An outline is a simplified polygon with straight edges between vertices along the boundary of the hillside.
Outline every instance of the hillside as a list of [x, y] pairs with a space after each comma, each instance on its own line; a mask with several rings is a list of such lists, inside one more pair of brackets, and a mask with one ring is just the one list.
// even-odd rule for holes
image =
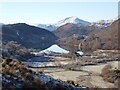
[[[73, 90], [85, 88], [86, 87], [78, 86], [80, 85], [73, 83], [75, 82], [71, 83], [68, 83], [64, 81], [60, 80], [56, 80], [53, 78], [49, 76], [45, 75], [43, 70], [39, 70], [38, 72], [35, 72], [30, 69], [26, 66], [20, 63], [19, 61], [15, 60], [14, 60], [7, 58], [7, 59], [2, 61], [2, 72], [0, 72], [0, 76], [2, 76], [2, 89], [5, 90], [18, 90], [16, 89], [23, 90], [28, 90], [26, 89], [31, 90]], [[87, 87], [86, 89], [88, 90]]]
[[94, 26], [90, 26], [81, 24], [74, 24], [68, 23], [60, 27], [56, 30], [54, 32], [55, 35], [60, 38], [65, 38], [70, 36], [74, 34], [78, 35], [79, 36], [83, 35], [87, 35], [93, 32], [96, 32], [102, 30], [99, 28]]
[[10, 41], [15, 41], [20, 44], [27, 48], [43, 49], [45, 49], [54, 44], [56, 39], [57, 39], [55, 35], [52, 33], [44, 29], [33, 26], [28, 25], [24, 23], [16, 23], [18, 24], [13, 24], [3, 25], [2, 28], [2, 39], [3, 43], [8, 43]]
[[55, 31], [54, 30], [55, 35], [59, 37], [59, 40], [56, 42], [63, 48], [69, 50], [81, 50], [85, 52], [89, 52], [99, 49], [111, 49], [109, 50], [113, 49], [113, 50], [118, 48], [118, 24], [120, 20], [119, 18], [119, 20], [114, 22], [109, 26], [104, 29], [99, 28], [94, 26], [95, 25], [89, 26], [85, 26], [78, 24], [67, 24], [62, 26]]
[[67, 50], [74, 51], [78, 50], [78, 46], [80, 41], [81, 40], [85, 38], [85, 36], [82, 36], [72, 35], [66, 38], [64, 38], [57, 40], [57, 42], [56, 43], [61, 47]]
[[119, 35], [118, 31], [120, 28], [120, 27], [117, 26], [120, 24], [120, 19], [119, 19], [113, 23], [111, 24], [113, 25], [111, 25], [104, 30], [93, 35], [89, 35], [86, 39], [82, 40], [81, 39], [80, 47], [82, 51], [93, 51], [98, 49], [111, 50], [117, 50], [120, 42], [118, 41]]

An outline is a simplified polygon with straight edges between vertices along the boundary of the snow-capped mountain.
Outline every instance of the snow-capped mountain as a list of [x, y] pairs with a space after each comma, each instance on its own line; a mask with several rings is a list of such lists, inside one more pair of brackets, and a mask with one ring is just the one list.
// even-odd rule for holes
[[80, 18], [76, 17], [71, 16], [73, 17], [68, 17], [64, 19], [57, 22], [58, 23], [50, 24], [39, 24], [37, 25], [38, 27], [46, 29], [50, 31], [54, 31], [55, 30], [59, 27], [68, 23], [79, 24], [81, 24], [88, 25], [92, 23], [79, 19]]
[[100, 20], [96, 22], [90, 23], [92, 22], [85, 21], [81, 19], [80, 19], [77, 17], [71, 16], [73, 17], [68, 17], [53, 24], [38, 24], [35, 26], [46, 29], [50, 31], [54, 31], [55, 30], [59, 27], [68, 23], [77, 24], [81, 24], [85, 25], [94, 26], [101, 28], [105, 28], [111, 25], [114, 21], [118, 20], [118, 17], [108, 20]]
[[111, 25], [114, 21], [118, 20], [118, 17], [115, 17], [115, 18], [108, 20], [100, 20], [96, 22], [94, 22], [89, 26], [93, 25], [101, 28], [105, 28]]
[[92, 23], [79, 19], [80, 18], [76, 17], [71, 16], [73, 17], [68, 17], [64, 19], [59, 21], [55, 24], [53, 25], [57, 26], [61, 26], [68, 23], [79, 24], [81, 24], [88, 25]]

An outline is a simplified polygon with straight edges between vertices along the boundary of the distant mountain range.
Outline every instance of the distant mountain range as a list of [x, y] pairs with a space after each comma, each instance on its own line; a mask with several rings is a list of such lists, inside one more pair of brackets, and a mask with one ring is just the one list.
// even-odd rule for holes
[[73, 17], [68, 17], [53, 24], [38, 24], [35, 26], [46, 29], [50, 31], [54, 31], [55, 30], [59, 27], [68, 23], [75, 24], [89, 25], [91, 26], [95, 25], [94, 26], [102, 28], [106, 27], [112, 24], [116, 19], [116, 18], [109, 20], [102, 20], [95, 22], [91, 22], [85, 21], [81, 19], [77, 18], [79, 17], [75, 17], [71, 16]]

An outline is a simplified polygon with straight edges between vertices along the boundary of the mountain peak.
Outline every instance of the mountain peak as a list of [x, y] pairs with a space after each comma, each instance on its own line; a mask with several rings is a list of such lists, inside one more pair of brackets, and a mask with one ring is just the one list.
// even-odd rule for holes
[[71, 20], [69, 19], [74, 20], [79, 19], [79, 18], [75, 16], [72, 16], [70, 17], [65, 18], [67, 21], [68, 19]]
[[78, 24], [82, 24], [87, 25], [91, 23], [83, 20], [82, 20], [75, 16], [70, 16], [72, 17], [68, 17], [62, 20], [58, 21], [55, 25], [56, 26], [61, 26], [68, 23]]

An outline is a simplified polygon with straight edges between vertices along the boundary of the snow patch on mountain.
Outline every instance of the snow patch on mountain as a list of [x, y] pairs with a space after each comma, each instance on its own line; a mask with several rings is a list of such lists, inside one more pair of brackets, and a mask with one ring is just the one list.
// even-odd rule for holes
[[80, 18], [76, 17], [71, 16], [73, 17], [68, 17], [64, 19], [57, 22], [58, 23], [50, 24], [39, 24], [35, 26], [46, 29], [50, 31], [54, 31], [55, 30], [59, 27], [68, 23], [77, 24], [79, 24], [88, 25], [92, 23], [79, 19]]
[[101, 28], [105, 28], [111, 25], [114, 21], [118, 20], [118, 17], [115, 17], [115, 18], [108, 20], [100, 20], [96, 22], [94, 22], [91, 24], [89, 25], [92, 26], [93, 25]]
[[85, 21], [81, 19], [77, 18], [79, 17], [72, 16], [70, 17], [68, 17], [53, 24], [38, 24], [35, 26], [46, 29], [50, 31], [54, 31], [55, 30], [59, 27], [68, 23], [77, 24], [79, 24], [91, 26], [93, 25], [97, 27], [104, 28], [105, 28], [111, 25], [114, 21], [118, 20], [119, 17], [116, 17], [112, 19], [108, 20], [100, 20], [96, 22], [90, 23], [92, 22]]
[[57, 23], [53, 25], [57, 26], [61, 26], [68, 23], [78, 24], [82, 24], [87, 25], [92, 23], [79, 19], [78, 17], [72, 17], [74, 16], [70, 17], [69, 17], [57, 22]]
[[49, 31], [53, 31], [57, 29], [58, 27], [54, 25], [50, 24], [38, 24], [37, 27], [43, 28], [49, 30]]

